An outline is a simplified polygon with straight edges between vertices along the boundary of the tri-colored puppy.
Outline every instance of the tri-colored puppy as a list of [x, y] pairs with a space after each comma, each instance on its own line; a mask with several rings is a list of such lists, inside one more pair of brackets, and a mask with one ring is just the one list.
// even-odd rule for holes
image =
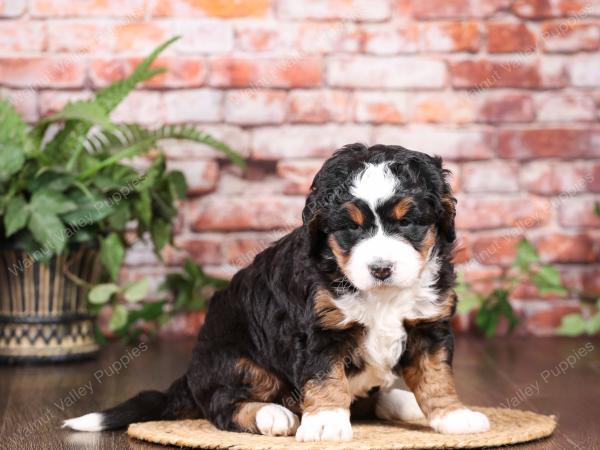
[[[453, 343], [450, 321], [455, 309], [453, 252], [455, 203], [441, 159], [400, 147], [379, 145], [369, 148], [356, 143], [339, 149], [324, 165], [315, 178], [303, 212], [303, 225], [258, 254], [253, 263], [236, 274], [227, 288], [213, 297], [187, 373], [172, 384], [166, 393], [146, 391], [113, 408], [65, 421], [65, 425], [76, 430], [93, 431], [123, 427], [133, 422], [164, 419], [205, 418], [221, 429], [276, 435], [295, 435], [298, 441], [345, 440], [352, 439], [351, 416], [370, 414], [382, 419], [413, 419], [425, 416], [433, 429], [443, 433], [475, 433], [490, 429], [486, 416], [465, 407], [457, 397], [451, 367]], [[390, 388], [398, 377], [403, 377], [412, 393]]]

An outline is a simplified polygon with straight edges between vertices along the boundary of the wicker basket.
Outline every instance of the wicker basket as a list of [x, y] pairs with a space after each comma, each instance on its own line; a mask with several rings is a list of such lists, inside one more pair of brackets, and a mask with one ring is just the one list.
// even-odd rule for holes
[[34, 362], [74, 360], [94, 356], [98, 350], [94, 335], [95, 319], [88, 313], [86, 300], [87, 290], [75, 282], [76, 277], [90, 283], [98, 282], [101, 272], [98, 249], [87, 246], [75, 247], [59, 256], [53, 258], [47, 263], [33, 262], [24, 250], [3, 248], [0, 252], [0, 362]]

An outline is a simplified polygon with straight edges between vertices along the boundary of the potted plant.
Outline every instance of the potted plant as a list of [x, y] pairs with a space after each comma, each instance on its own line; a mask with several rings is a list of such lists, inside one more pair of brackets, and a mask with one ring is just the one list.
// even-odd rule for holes
[[[164, 71], [153, 66], [156, 57], [177, 38], [160, 46], [138, 65], [131, 75], [97, 92], [93, 99], [69, 103], [60, 111], [28, 127], [8, 102], [0, 99], [0, 360], [68, 360], [92, 355], [99, 349], [95, 337], [95, 316], [103, 305], [113, 305], [108, 327], [116, 335], [129, 335], [132, 324], [140, 319], [165, 321], [168, 315], [192, 304], [199, 287], [220, 285], [218, 281], [206, 276], [196, 264], [188, 262], [184, 274], [170, 276], [164, 288], [170, 288], [175, 276], [181, 277], [178, 291], [186, 291], [167, 312], [164, 301], [136, 305], [130, 312], [121, 302], [137, 303], [146, 295], [147, 284], [144, 280], [122, 286], [117, 285], [119, 271], [131, 234], [150, 240], [157, 255], [172, 239], [177, 201], [186, 194], [186, 183], [182, 172], [167, 169], [164, 156], [157, 146], [163, 139], [183, 139], [205, 144], [223, 153], [235, 163], [243, 165], [242, 159], [227, 146], [192, 126], [163, 126], [152, 129], [135, 124], [114, 124], [109, 115], [137, 85]], [[145, 170], [137, 169], [130, 158], [150, 154], [151, 163]]]

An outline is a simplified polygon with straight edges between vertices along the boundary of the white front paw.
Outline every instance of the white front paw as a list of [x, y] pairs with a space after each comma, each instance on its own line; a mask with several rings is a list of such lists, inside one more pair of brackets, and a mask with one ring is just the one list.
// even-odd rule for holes
[[488, 418], [482, 413], [470, 410], [466, 408], [457, 409], [435, 418], [430, 422], [431, 427], [438, 432], [446, 434], [460, 434], [479, 433], [488, 431], [490, 428], [490, 424]]
[[399, 389], [393, 389], [389, 391], [380, 391], [377, 395], [377, 400], [375, 410], [375, 415], [379, 418], [385, 420], [402, 420], [409, 421], [423, 419], [424, 415], [417, 402], [414, 394], [408, 391]]
[[296, 415], [286, 408], [277, 404], [268, 404], [259, 409], [256, 415], [256, 425], [260, 433], [264, 435], [279, 436], [289, 436], [294, 434], [298, 427], [299, 420], [297, 415]]
[[323, 410], [313, 414], [303, 414], [301, 424], [296, 433], [296, 441], [303, 442], [328, 440], [335, 441], [347, 441], [352, 439], [352, 430], [350, 422], [350, 415], [348, 410], [340, 408]]

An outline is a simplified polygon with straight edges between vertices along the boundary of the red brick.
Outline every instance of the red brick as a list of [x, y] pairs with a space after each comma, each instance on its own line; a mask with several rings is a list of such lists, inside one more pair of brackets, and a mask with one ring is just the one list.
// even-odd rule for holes
[[329, 85], [337, 87], [359, 88], [439, 88], [446, 85], [446, 66], [443, 61], [431, 58], [415, 57], [396, 57], [390, 58], [362, 56], [344, 56], [331, 59], [327, 65], [327, 80]]
[[463, 164], [461, 174], [461, 188], [466, 192], [474, 193], [481, 192], [515, 192], [519, 190], [518, 173], [518, 167], [517, 163], [498, 161], [488, 161]]
[[551, 206], [547, 200], [531, 197], [520, 197], [461, 196], [457, 208], [457, 226], [462, 229], [471, 229], [475, 230], [510, 227], [516, 227], [520, 229], [526, 229], [545, 225], [550, 220]]
[[0, 0], [0, 17], [16, 17], [21, 16], [25, 12], [26, 8], [26, 0]]
[[164, 109], [165, 119], [167, 123], [183, 123], [220, 122], [223, 118], [223, 92], [212, 89], [186, 89], [169, 91], [164, 93]]
[[281, 123], [285, 121], [287, 108], [287, 93], [281, 91], [271, 90], [253, 90], [247, 92], [243, 91], [229, 91], [226, 96], [225, 101], [225, 121], [231, 123], [246, 125]]
[[340, 22], [306, 23], [299, 23], [294, 30], [293, 47], [292, 51], [300, 51], [304, 53], [310, 53], [353, 52], [359, 51], [361, 35], [356, 25], [347, 21]]
[[159, 44], [165, 41], [171, 33], [157, 23], [145, 22], [131, 22], [114, 26], [113, 30], [115, 38], [117, 51], [128, 51], [149, 52]]
[[478, 100], [478, 109], [477, 116], [482, 121], [491, 123], [512, 122], [532, 122], [535, 118], [535, 113], [532, 98], [530, 94], [520, 93], [492, 92], [483, 94]]
[[498, 135], [498, 151], [501, 156], [506, 158], [531, 159], [545, 157], [581, 157], [592, 153], [590, 134], [586, 129], [556, 128], [537, 129], [500, 129]]
[[479, 17], [481, 13], [478, 7], [477, 2], [473, 2], [468, 0], [421, 0], [413, 2], [413, 12], [416, 17], [420, 19], [445, 18]]
[[351, 115], [349, 94], [345, 92], [329, 90], [324, 91], [316, 90], [293, 90], [289, 92], [289, 103], [288, 120], [291, 122], [314, 123], [341, 122], [347, 121]]
[[585, 23], [569, 21], [555, 21], [542, 24], [540, 41], [543, 49], [548, 52], [567, 52], [588, 51], [597, 50], [600, 46], [600, 25], [597, 23]]
[[487, 233], [475, 236], [473, 239], [473, 256], [480, 263], [488, 265], [500, 265], [507, 266], [513, 264], [516, 254], [517, 244], [523, 239], [523, 235], [512, 232], [504, 232], [502, 233]]
[[538, 121], [559, 122], [596, 121], [596, 105], [594, 99], [587, 94], [583, 93], [569, 93], [553, 92], [551, 93], [541, 93], [535, 97], [535, 102]]
[[[501, 267], [495, 266], [481, 266], [478, 264], [469, 263], [460, 266], [457, 268], [458, 272], [463, 274], [465, 282], [486, 284], [497, 281], [502, 275], [504, 271]], [[481, 290], [476, 288], [478, 286], [474, 286], [476, 292], [481, 292]]]
[[237, 230], [269, 230], [301, 224], [301, 212], [305, 202], [304, 198], [295, 197], [273, 196], [249, 197], [229, 197], [213, 196], [204, 198], [192, 207], [193, 228], [197, 231], [218, 230], [228, 231]]
[[145, 10], [145, 0], [91, 0], [81, 1], [59, 0], [30, 0], [30, 11], [33, 16], [44, 17], [88, 17], [92, 16], [99, 17], [103, 16], [112, 17], [140, 18], [144, 16]]
[[184, 161], [180, 160], [178, 161], [168, 161], [168, 168], [171, 170], [178, 170], [183, 172], [186, 178], [188, 186], [188, 194], [201, 194], [215, 190], [220, 173], [219, 166], [214, 160], [202, 160]]
[[0, 51], [13, 52], [40, 52], [45, 49], [46, 41], [45, 36], [46, 34], [45, 27], [41, 22], [23, 21], [2, 21], [0, 24]]
[[380, 55], [390, 55], [402, 53], [415, 53], [419, 47], [419, 28], [417, 24], [410, 23], [397, 26], [381, 25], [368, 26], [361, 28], [360, 37], [363, 52]]
[[468, 262], [472, 257], [472, 240], [470, 236], [464, 233], [459, 233], [453, 257], [452, 259], [454, 264], [460, 264]]
[[154, 4], [152, 11], [153, 15], [161, 17], [164, 16], [208, 16], [228, 18], [235, 17], [258, 16], [264, 16], [268, 14], [270, 9], [271, 4], [271, 0], [237, 0], [234, 2], [227, 0], [157, 0]]
[[536, 37], [526, 24], [522, 23], [496, 22], [487, 24], [487, 34], [488, 32], [487, 46], [488, 52], [493, 53], [528, 52], [533, 51], [536, 47]]
[[532, 312], [526, 315], [524, 325], [528, 333], [537, 336], [552, 336], [556, 334], [556, 330], [561, 325], [562, 317], [568, 314], [581, 312], [579, 306], [559, 305], [545, 303], [543, 308], [539, 308]]
[[81, 87], [85, 79], [85, 62], [80, 58], [52, 56], [45, 57], [0, 57], [0, 84], [13, 87], [58, 87], [62, 88], [73, 87]]
[[276, 160], [282, 158], [322, 158], [330, 156], [335, 150], [349, 143], [356, 142], [368, 142], [370, 135], [370, 129], [363, 125], [338, 125], [328, 124], [323, 126], [309, 125], [301, 125], [274, 127], [265, 127], [254, 129], [252, 140], [252, 157], [257, 159]]
[[220, 264], [225, 262], [224, 247], [224, 236], [216, 234], [202, 234], [198, 235], [179, 236], [175, 238], [176, 249], [171, 247], [164, 256], [166, 264], [175, 266], [183, 264], [184, 260], [188, 257], [200, 264]]
[[286, 33], [282, 29], [275, 24], [253, 23], [241, 23], [236, 25], [235, 36], [236, 48], [245, 51], [269, 51], [285, 49], [292, 47], [288, 41]]
[[324, 160], [282, 160], [277, 163], [277, 174], [286, 181], [285, 194], [297, 194], [308, 195], [314, 177], [323, 165]]
[[481, 40], [478, 23], [470, 21], [461, 21], [459, 22], [430, 22], [424, 24], [423, 45], [424, 50], [428, 51], [447, 52], [457, 52], [461, 51], [470, 52], [478, 52]]
[[600, 197], [596, 196], [595, 198], [576, 198], [578, 197], [571, 198], [567, 197], [559, 200], [559, 220], [560, 224], [566, 227], [585, 227], [596, 228], [600, 227], [600, 218], [595, 213], [595, 204], [600, 202]]
[[[151, 91], [136, 90], [128, 95], [120, 105], [115, 110], [112, 114], [112, 119], [117, 122], [130, 123], [136, 122], [146, 125], [158, 125], [164, 121], [163, 112], [160, 93]], [[143, 114], [139, 113], [143, 110]]]
[[450, 67], [452, 78], [452, 85], [459, 88], [471, 88], [480, 89], [510, 87], [530, 88], [551, 87], [560, 87], [566, 84], [566, 76], [561, 65], [554, 61], [545, 61], [546, 65], [534, 61], [518, 59], [503, 61], [479, 60], [470, 59], [451, 62]]
[[[166, 72], [156, 76], [143, 84], [147, 87], [194, 87], [202, 85], [206, 75], [206, 67], [204, 61], [198, 58], [182, 57], [164, 57], [158, 59], [153, 66], [158, 67], [166, 67]], [[102, 87], [131, 74], [135, 67], [140, 62], [140, 58], [96, 58], [91, 61], [90, 70], [90, 76], [95, 87]]]
[[407, 121], [409, 114], [408, 98], [406, 93], [394, 92], [396, 93], [382, 92], [357, 92], [354, 97], [354, 117], [357, 122], [364, 122], [381, 124], [382, 123], [403, 123]]
[[596, 87], [600, 86], [600, 77], [597, 75], [600, 70], [600, 53], [596, 52], [595, 53], [578, 55], [571, 59], [568, 66], [569, 73], [571, 80], [571, 84], [578, 87]]
[[38, 118], [38, 97], [35, 91], [29, 89], [25, 90], [12, 90], [0, 88], [0, 98], [2, 98], [10, 101], [12, 105], [16, 108], [21, 117], [27, 122], [35, 122]]
[[559, 0], [555, 1], [549, 0], [518, 0], [512, 4], [512, 11], [517, 15], [524, 18], [539, 19], [573, 14], [582, 12], [584, 9], [585, 2], [578, 0]]
[[589, 235], [585, 234], [576, 234], [554, 233], [541, 236], [534, 241], [539, 252], [541, 258], [544, 262], [555, 263], [586, 263], [597, 262], [600, 254], [600, 242]]
[[521, 182], [524, 188], [531, 192], [545, 195], [560, 194], [571, 195], [588, 191], [600, 192], [600, 162], [580, 162], [535, 161], [522, 166], [521, 174]]
[[411, 149], [421, 151], [426, 153], [439, 155], [448, 160], [470, 160], [487, 159], [493, 157], [493, 140], [490, 130], [477, 128], [452, 128], [421, 125], [413, 125], [405, 128], [393, 126], [382, 126], [377, 128], [374, 133], [374, 142], [399, 144]]
[[473, 96], [465, 95], [461, 93], [448, 93], [429, 93], [415, 94], [412, 99], [412, 120], [417, 122], [436, 123], [444, 123], [465, 124], [475, 121], [476, 117], [476, 110]]
[[248, 266], [254, 260], [255, 256], [267, 248], [272, 243], [286, 234], [287, 230], [285, 229], [280, 232], [277, 231], [269, 233], [256, 233], [230, 234], [227, 238], [225, 244], [225, 257], [228, 265], [238, 269]]
[[295, 87], [306, 87], [317, 86], [321, 84], [321, 75], [322, 67], [320, 59], [311, 57], [267, 58], [230, 57], [212, 58], [210, 62], [211, 71], [209, 82], [212, 86], [227, 87], [249, 87], [253, 88], [280, 87], [286, 88]]
[[283, 19], [290, 19], [294, 20], [303, 19], [308, 19], [327, 20], [338, 19], [358, 21], [379, 21], [387, 19], [391, 13], [388, 1], [382, 0], [353, 0], [341, 2], [334, 0], [306, 0], [299, 2], [296, 0], [279, 0], [278, 7], [278, 15]]
[[232, 24], [226, 21], [220, 20], [193, 20], [189, 21], [177, 20], [178, 21], [168, 22], [168, 28], [170, 35], [182, 35], [182, 38], [174, 44], [174, 49], [178, 52], [184, 54], [213, 53], [222, 53], [231, 52], [234, 48], [234, 28]]
[[104, 23], [97, 23], [92, 21], [78, 22], [74, 22], [71, 20], [47, 21], [48, 43], [48, 51], [55, 52], [84, 53], [104, 52], [108, 52], [113, 50], [115, 46], [115, 38], [113, 27]]

